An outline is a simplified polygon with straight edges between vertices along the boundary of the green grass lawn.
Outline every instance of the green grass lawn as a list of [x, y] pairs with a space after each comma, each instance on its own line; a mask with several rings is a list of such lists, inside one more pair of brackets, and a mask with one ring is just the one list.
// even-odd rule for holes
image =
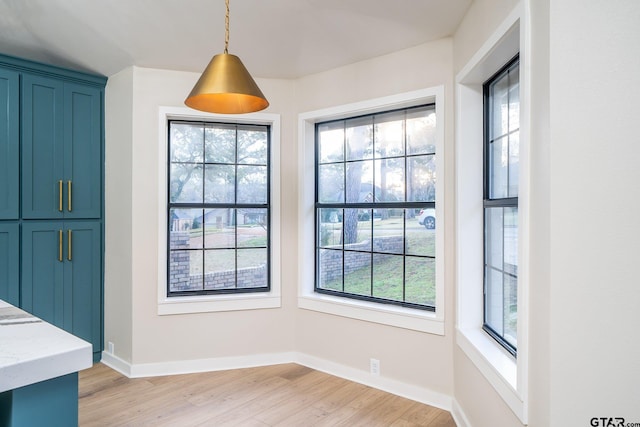
[[[394, 259], [386, 259], [373, 265], [373, 278], [371, 267], [364, 267], [346, 275], [344, 279], [344, 291], [351, 294], [371, 296], [397, 301], [431, 305], [435, 305], [435, 268], [432, 260], [426, 261], [417, 258], [415, 263], [411, 258], [407, 260], [406, 278], [402, 273], [402, 260], [399, 256]], [[342, 280], [339, 278], [334, 280], [325, 282], [322, 287], [326, 289], [342, 290]], [[404, 297], [402, 287], [404, 281], [405, 286]]]
[[[435, 232], [417, 224], [417, 220], [407, 219], [405, 228], [406, 234], [406, 255], [403, 267], [403, 257], [399, 255], [392, 255], [374, 254], [372, 264], [359, 269], [345, 275], [344, 280], [344, 292], [418, 304], [435, 305], [435, 259], [420, 257], [409, 255], [424, 255], [435, 256]], [[373, 236], [401, 235], [403, 230], [403, 217], [396, 217], [385, 220], [375, 221], [373, 225]], [[362, 242], [371, 238], [371, 221], [363, 221], [358, 224], [358, 241]], [[322, 282], [321, 288], [343, 291], [342, 278]], [[340, 224], [328, 224], [333, 228], [327, 242], [339, 242], [341, 231]]]

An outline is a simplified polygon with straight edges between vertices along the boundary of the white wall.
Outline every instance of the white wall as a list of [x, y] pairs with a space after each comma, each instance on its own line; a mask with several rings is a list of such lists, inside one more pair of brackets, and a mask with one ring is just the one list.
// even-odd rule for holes
[[640, 340], [638, 336], [640, 294], [638, 260], [640, 252], [640, 138], [637, 129], [640, 105], [640, 2], [632, 0], [590, 1], [567, 0], [562, 2], [550, 2], [550, 190], [551, 364], [550, 379], [551, 418], [553, 426], [586, 425], [590, 417], [625, 417], [627, 422], [640, 422]]
[[454, 35], [454, 61], [453, 65], [454, 71], [457, 74], [478, 50], [481, 46], [513, 9], [518, 4], [520, 0], [474, 0]]
[[549, 0], [535, 0], [530, 2], [531, 21], [530, 68], [531, 95], [530, 106], [531, 116], [530, 143], [530, 169], [532, 176], [530, 180], [530, 241], [529, 348], [529, 422], [531, 426], [551, 426], [550, 411], [550, 333], [551, 329], [549, 264], [550, 260], [550, 166], [549, 107], [550, 98], [549, 79]]
[[105, 164], [105, 238], [104, 338], [105, 346], [110, 342], [118, 345], [115, 350], [123, 360], [130, 363], [132, 354], [132, 270], [133, 266], [132, 251], [132, 140], [133, 94], [131, 89], [133, 85], [133, 69], [128, 68], [109, 78], [105, 92], [105, 141]]
[[[448, 221], [445, 230], [445, 323], [445, 337], [300, 309], [296, 316], [296, 351], [307, 354], [358, 370], [368, 372], [370, 357], [380, 360], [382, 376], [409, 385], [450, 396], [452, 392], [452, 380], [453, 284], [452, 273], [453, 246], [446, 243], [453, 241], [453, 223]], [[444, 180], [444, 194], [438, 194], [438, 200], [444, 203], [445, 216], [453, 214], [453, 98], [452, 51], [450, 38], [435, 42], [299, 79], [296, 88], [297, 109], [300, 113], [441, 85], [445, 86], [445, 172], [437, 177]]]
[[[283, 303], [280, 309], [161, 316], [157, 315], [158, 287], [158, 248], [166, 243], [158, 240], [159, 152], [162, 142], [159, 132], [159, 106], [183, 106], [184, 98], [198, 78], [198, 74], [133, 67], [112, 77], [107, 88], [107, 127], [106, 131], [107, 163], [107, 228], [106, 232], [105, 327], [106, 341], [115, 343], [115, 356], [130, 364], [137, 365], [287, 352], [293, 349], [293, 318], [295, 294], [295, 271], [283, 268]], [[272, 103], [268, 111], [275, 111], [282, 115], [282, 190], [283, 220], [295, 223], [295, 188], [295, 179], [288, 179], [295, 171], [295, 146], [293, 127], [292, 100], [292, 82], [273, 80], [259, 80], [260, 87]], [[296, 240], [290, 229], [284, 229], [281, 237], [283, 250], [295, 252]]]

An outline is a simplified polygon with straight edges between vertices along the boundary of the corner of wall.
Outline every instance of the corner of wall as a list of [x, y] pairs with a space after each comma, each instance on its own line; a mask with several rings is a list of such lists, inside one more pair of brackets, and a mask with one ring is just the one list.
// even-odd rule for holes
[[105, 352], [113, 351], [123, 360], [132, 360], [132, 249], [130, 240], [132, 224], [131, 212], [132, 142], [133, 114], [133, 67], [129, 67], [110, 77], [105, 90], [105, 237], [104, 306], [104, 344]]

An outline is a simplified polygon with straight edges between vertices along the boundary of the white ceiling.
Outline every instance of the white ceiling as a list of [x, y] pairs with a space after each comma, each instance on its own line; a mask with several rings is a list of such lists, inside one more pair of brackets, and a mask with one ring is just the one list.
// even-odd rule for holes
[[[109, 76], [131, 65], [155, 68], [201, 72], [214, 54], [221, 53], [224, 47], [224, 0], [0, 0], [0, 53]], [[294, 78], [315, 73], [414, 46], [450, 35], [455, 31], [472, 0], [231, 0], [229, 53], [238, 54], [253, 76], [269, 78]]]

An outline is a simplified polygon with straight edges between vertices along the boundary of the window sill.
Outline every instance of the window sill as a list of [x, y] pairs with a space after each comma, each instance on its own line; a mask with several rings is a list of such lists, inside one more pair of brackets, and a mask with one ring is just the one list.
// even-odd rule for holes
[[517, 391], [517, 363], [515, 358], [509, 354], [481, 329], [470, 328], [457, 330], [456, 341], [458, 345], [477, 368], [482, 372], [485, 377], [520, 420], [525, 420], [525, 403]]
[[281, 302], [280, 295], [273, 293], [265, 293], [263, 294], [236, 294], [209, 296], [194, 296], [163, 298], [158, 303], [158, 315], [169, 315], [198, 313], [232, 311], [277, 308], [281, 307]]
[[298, 298], [298, 304], [299, 308], [355, 319], [392, 326], [439, 335], [444, 335], [444, 321], [438, 317], [437, 313], [384, 304], [370, 302], [317, 294], [306, 294]]

